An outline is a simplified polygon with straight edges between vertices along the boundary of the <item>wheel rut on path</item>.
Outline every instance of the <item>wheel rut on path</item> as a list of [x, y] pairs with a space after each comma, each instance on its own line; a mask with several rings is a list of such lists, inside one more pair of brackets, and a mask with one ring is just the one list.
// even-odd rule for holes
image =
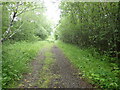
[[[45, 84], [46, 86], [44, 87], [52, 88], [93, 88], [93, 86], [92, 85], [88, 83], [84, 80], [82, 78], [78, 73], [79, 73], [77, 69], [75, 68], [74, 67], [70, 62], [65, 56], [61, 50], [56, 46], [54, 45], [49, 52], [48, 48], [43, 48], [35, 59], [30, 63], [31, 69], [31, 73], [26, 73], [28, 74], [23, 75], [23, 79], [21, 80], [20, 81], [19, 88], [37, 88], [42, 87], [39, 85], [43, 85], [44, 86], [44, 82], [43, 84], [39, 84], [42, 82], [39, 80], [43, 80], [42, 83], [43, 81], [46, 82], [42, 78], [44, 75], [49, 75], [51, 76], [48, 76], [53, 78], [49, 78], [45, 80], [51, 81], [47, 84]], [[44, 71], [43, 67], [46, 68], [43, 66], [47, 65], [45, 63], [46, 58], [47, 58], [49, 57], [44, 54], [47, 52], [48, 52], [54, 55], [51, 57], [53, 60], [54, 61], [53, 64], [50, 64], [49, 68], [48, 68], [50, 72]], [[46, 73], [44, 74], [42, 74], [42, 70], [44, 72]], [[42, 75], [43, 75], [42, 77], [41, 75]]]
[[58, 78], [53, 78], [51, 82], [49, 87], [52, 88], [93, 88], [93, 86], [82, 79], [81, 76], [79, 76], [78, 72], [72, 65], [62, 52], [57, 46], [53, 46], [51, 51], [54, 55], [54, 57], [56, 60], [55, 64], [53, 65], [51, 71], [52, 73], [60, 75], [60, 77]]
[[42, 70], [43, 64], [44, 66], [45, 54], [46, 50], [44, 47], [39, 53], [37, 57], [36, 56], [35, 60], [33, 60], [30, 64], [31, 68], [30, 72], [31, 70], [31, 73], [28, 73], [22, 76], [25, 77], [20, 81], [21, 83], [19, 86], [19, 88], [38, 88], [38, 85], [36, 84], [38, 81], [40, 77], [39, 75], [41, 70]]

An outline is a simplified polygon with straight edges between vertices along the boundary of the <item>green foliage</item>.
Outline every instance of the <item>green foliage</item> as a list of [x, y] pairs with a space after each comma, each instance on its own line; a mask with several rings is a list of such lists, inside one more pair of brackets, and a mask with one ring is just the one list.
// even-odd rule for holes
[[2, 59], [2, 74], [3, 78], [2, 82], [3, 88], [9, 87], [13, 87], [11, 85], [18, 80], [20, 80], [22, 76], [22, 74], [28, 72], [30, 70], [29, 63], [32, 59], [34, 59], [40, 49], [44, 47], [47, 43], [45, 42], [33, 42], [29, 43], [25, 42], [21, 41], [23, 42], [17, 42], [13, 44], [8, 44], [10, 43], [6, 42], [3, 44]]
[[76, 46], [68, 44], [62, 43], [63, 42], [58, 42], [57, 44], [63, 51], [65, 55], [69, 58], [70, 62], [74, 64], [75, 67], [79, 69], [82, 73], [79, 74], [82, 75], [84, 77], [88, 78], [89, 82], [93, 84], [101, 86], [103, 88], [120, 88], [119, 79], [120, 81], [119, 77], [120, 71], [118, 67], [118, 65], [115, 65], [117, 64], [107, 62], [109, 58], [109, 57], [102, 56], [98, 53], [94, 50], [96, 49], [81, 49]]
[[[61, 2], [60, 8], [62, 13], [59, 25], [57, 27], [57, 31], [59, 36], [60, 37], [58, 38], [64, 42], [72, 44], [79, 46], [82, 50], [77, 49], [70, 45], [60, 45], [60, 47], [64, 49], [66, 54], [77, 67], [80, 67], [80, 70], [85, 71], [84, 76], [88, 77], [89, 78], [102, 87], [107, 88], [113, 87], [114, 88], [120, 86], [118, 76], [120, 74], [119, 70], [120, 68], [117, 66], [120, 66], [120, 46], [119, 48], [120, 40], [120, 27], [119, 23], [120, 19], [120, 6], [119, 8], [120, 2], [103, 2], [105, 3], [97, 2]], [[82, 49], [86, 47], [86, 50]], [[102, 56], [98, 55], [100, 54], [104, 56]], [[90, 48], [94, 48], [93, 50]]]
[[53, 58], [54, 55], [51, 53], [51, 47], [54, 45], [52, 43], [47, 45], [47, 50], [45, 50], [45, 57], [46, 57], [44, 61], [44, 66], [43, 66], [41, 71], [40, 72], [40, 77], [38, 83], [39, 87], [42, 88], [49, 88], [49, 85], [51, 81], [53, 78], [57, 78], [58, 76], [59, 75], [52, 74], [51, 69], [50, 69], [52, 65], [54, 65], [55, 60]]
[[2, 5], [3, 5], [2, 12], [2, 37], [1, 41], [3, 41], [2, 59], [3, 63], [2, 69], [3, 73], [3, 77], [2, 84], [4, 88], [8, 87], [12, 87], [11, 85], [15, 82], [21, 78], [23, 73], [27, 72], [29, 67], [28, 67], [29, 62], [35, 57], [37, 53], [46, 43], [47, 42], [35, 42], [33, 41], [43, 40], [47, 38], [50, 34], [51, 30], [51, 22], [48, 20], [47, 19], [44, 13], [45, 13], [45, 10], [44, 3], [38, 3], [38, 4], [34, 2], [24, 2], [20, 1], [22, 2], [3, 2]]
[[3, 8], [2, 13], [3, 11], [2, 20], [2, 34], [3, 32], [2, 37], [2, 41], [9, 40], [7, 39], [18, 41], [27, 41], [42, 40], [46, 39], [50, 34], [51, 30], [51, 22], [48, 20], [47, 19], [45, 15], [44, 16], [45, 8], [43, 3], [36, 4], [38, 3], [28, 2], [9, 2], [7, 3], [3, 3]]
[[92, 46], [98, 49], [98, 51], [102, 52], [103, 53], [109, 53], [110, 56], [117, 57], [117, 59], [120, 55], [119, 54], [120, 50], [119, 46], [120, 42], [119, 18], [119, 2], [103, 2], [105, 3], [97, 2], [76, 2], [62, 2], [60, 6], [61, 10], [62, 13], [60, 22], [57, 28], [57, 30], [59, 33], [60, 40], [77, 45], [81, 47], [90, 47]]
[[[2, 33], [4, 33], [6, 31], [10, 21], [8, 17], [9, 17], [9, 12], [8, 12], [7, 7], [6, 7], [8, 4], [7, 3], [3, 3], [2, 10], [3, 13], [2, 13], [2, 20], [3, 22], [2, 22]], [[5, 16], [3, 17], [3, 16]], [[4, 20], [4, 21], [3, 20]]]

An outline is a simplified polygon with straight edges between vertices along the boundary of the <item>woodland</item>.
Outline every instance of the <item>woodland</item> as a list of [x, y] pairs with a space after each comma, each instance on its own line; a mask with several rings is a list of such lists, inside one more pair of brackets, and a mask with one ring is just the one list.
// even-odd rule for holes
[[[60, 19], [58, 24], [54, 25], [52, 21], [48, 19], [45, 13], [47, 9], [46, 8], [43, 2], [20, 2], [0, 2], [0, 9], [2, 23], [2, 27], [0, 27], [2, 31], [1, 41], [2, 45], [2, 72], [0, 72], [2, 76], [0, 79], [3, 88], [14, 88], [18, 87], [18, 82], [24, 77], [23, 74], [30, 71], [29, 63], [37, 56], [39, 51], [46, 46], [47, 47], [51, 47], [55, 45], [61, 49], [65, 56], [69, 58], [70, 62], [82, 73], [82, 77], [87, 78], [89, 83], [93, 84], [97, 87], [102, 88], [120, 88], [120, 2], [64, 2], [60, 1], [59, 8], [61, 12]], [[41, 87], [46, 89], [46, 84], [42, 86]], [[51, 36], [51, 32], [54, 32], [53, 36]], [[49, 72], [46, 72], [46, 76], [47, 74]], [[49, 79], [48, 77], [45, 78]], [[47, 79], [43, 80], [44, 81]]]

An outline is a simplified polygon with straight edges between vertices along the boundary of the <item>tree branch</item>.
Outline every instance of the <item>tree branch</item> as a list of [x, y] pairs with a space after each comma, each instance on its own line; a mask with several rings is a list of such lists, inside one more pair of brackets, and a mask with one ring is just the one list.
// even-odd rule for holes
[[16, 15], [17, 16], [18, 16], [24, 12], [27, 8], [28, 8], [30, 7], [25, 7], [21, 12]]

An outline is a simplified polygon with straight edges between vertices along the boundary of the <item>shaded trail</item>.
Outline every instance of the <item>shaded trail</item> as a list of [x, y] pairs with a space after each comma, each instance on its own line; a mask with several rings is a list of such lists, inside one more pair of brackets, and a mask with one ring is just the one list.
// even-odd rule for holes
[[[64, 55], [60, 49], [56, 46], [53, 46], [52, 48], [52, 52], [55, 56], [56, 61], [52, 68], [52, 72], [55, 74], [61, 75], [60, 76], [60, 78], [54, 78], [51, 82], [50, 86], [48, 87], [55, 88], [53, 87], [60, 88], [93, 88], [92, 85], [91, 85], [83, 80], [79, 75], [77, 70], [75, 69]], [[54, 82], [59, 82], [57, 83]]]
[[[82, 79], [82, 77], [77, 73], [79, 73], [72, 65], [69, 61], [64, 55], [60, 49], [56, 46], [54, 45], [49, 51], [47, 48], [43, 48], [39, 54], [36, 58], [36, 59], [31, 62], [30, 64], [32, 69], [31, 68], [31, 73], [29, 73], [23, 76], [25, 77], [20, 81], [19, 88], [41, 88], [39, 87], [48, 88], [93, 88], [93, 86]], [[49, 63], [45, 60], [52, 61], [49, 59], [51, 59], [55, 62], [52, 62], [52, 64], [46, 64]], [[53, 56], [48, 56], [44, 55], [47, 53], [51, 53], [52, 55]], [[45, 78], [47, 77], [51, 77], [46, 79]], [[45, 66], [47, 65], [47, 67]], [[44, 77], [45, 75], [46, 77]]]
[[30, 71], [32, 72], [30, 73], [25, 74], [23, 79], [19, 82], [21, 82], [21, 84], [19, 84], [19, 88], [38, 88], [38, 87], [37, 83], [40, 77], [39, 76], [40, 71], [41, 71], [44, 64], [45, 54], [46, 49], [45, 48], [40, 51], [42, 52], [39, 52], [39, 53], [35, 60], [33, 60], [30, 64], [31, 68], [32, 67]]

